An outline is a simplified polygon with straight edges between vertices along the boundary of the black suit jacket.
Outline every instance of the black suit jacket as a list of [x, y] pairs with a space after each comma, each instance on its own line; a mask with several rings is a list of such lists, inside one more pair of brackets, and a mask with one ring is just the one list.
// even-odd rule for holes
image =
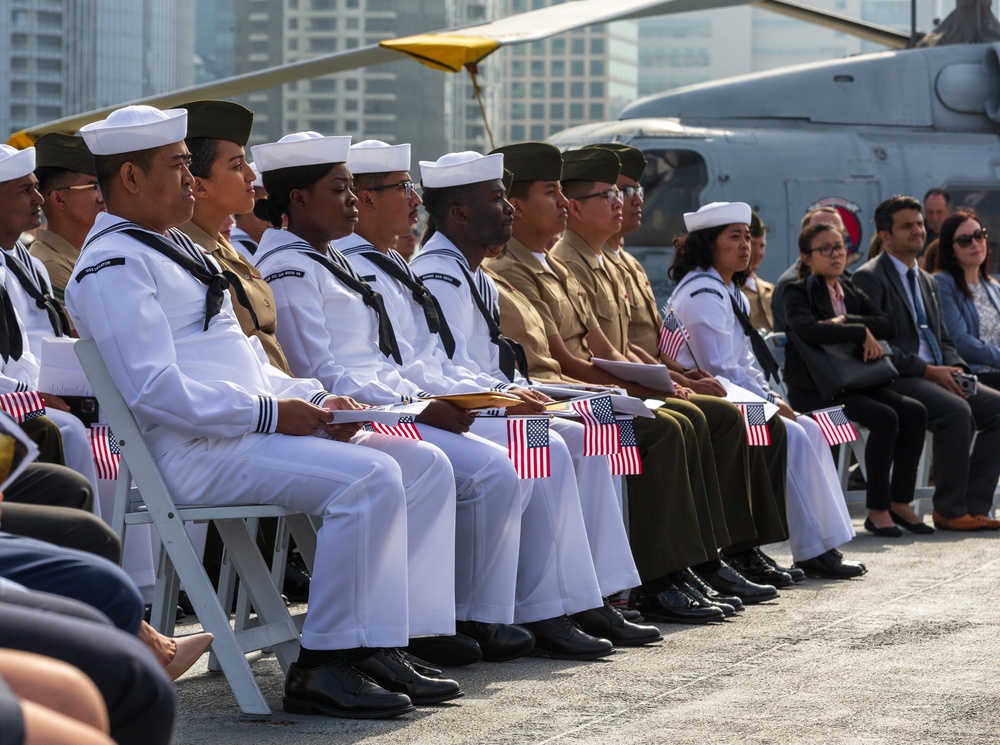
[[[919, 356], [920, 332], [915, 323], [903, 283], [889, 255], [883, 251], [879, 256], [865, 263], [852, 276], [855, 285], [866, 293], [875, 305], [896, 321], [896, 334], [891, 343], [894, 353], [893, 362], [901, 376], [922, 377], [928, 364]], [[936, 283], [927, 272], [917, 269], [917, 280], [930, 330], [937, 338], [941, 348], [944, 365], [968, 368], [965, 362], [958, 353], [943, 323], [940, 297]]]
[[[817, 345], [848, 343], [856, 343], [860, 349], [864, 342], [867, 328], [878, 340], [890, 340], [895, 336], [896, 324], [892, 318], [883, 312], [860, 290], [849, 280], [842, 277], [840, 281], [844, 294], [844, 302], [847, 313], [844, 324], [820, 323], [826, 319], [834, 318], [835, 314], [826, 283], [818, 276], [812, 283], [811, 293], [808, 278], [784, 287], [783, 305], [786, 316], [786, 330], [793, 330], [806, 344]], [[809, 390], [816, 390], [816, 386], [795, 345], [790, 339], [786, 349], [785, 382], [789, 385]]]

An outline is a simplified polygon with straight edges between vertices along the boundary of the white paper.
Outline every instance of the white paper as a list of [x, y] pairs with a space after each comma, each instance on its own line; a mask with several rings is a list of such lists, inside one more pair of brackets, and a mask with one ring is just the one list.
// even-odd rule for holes
[[29, 464], [35, 461], [39, 453], [38, 447], [24, 432], [14, 419], [4, 412], [0, 412], [0, 432], [14, 437], [26, 450], [23, 456], [14, 462], [10, 472], [0, 485], [0, 492], [4, 491], [21, 473]]
[[595, 357], [590, 361], [600, 368], [624, 380], [638, 384], [658, 391], [673, 392], [674, 386], [667, 367], [661, 364], [649, 364], [607, 360]]
[[336, 410], [331, 412], [334, 417], [332, 423], [336, 424], [366, 422], [376, 422], [389, 425], [397, 425], [401, 416], [418, 416], [427, 405], [426, 401], [418, 403], [389, 405], [356, 410]]
[[726, 399], [735, 404], [740, 403], [746, 404], [753, 403], [760, 403], [764, 404], [765, 420], [770, 420], [779, 410], [777, 406], [761, 396], [730, 381], [724, 377], [720, 376], [716, 378], [723, 386], [727, 392]]
[[53, 337], [43, 339], [40, 354], [40, 370], [38, 390], [60, 396], [94, 396], [93, 390], [73, 349], [76, 340], [68, 337]]
[[[612, 395], [611, 399], [614, 413], [621, 415], [631, 415], [650, 418], [654, 416], [641, 400], [627, 395]], [[547, 410], [555, 416], [568, 417], [577, 415], [569, 405], [575, 401], [590, 399], [598, 397], [605, 394], [589, 394], [582, 396], [577, 396], [576, 398], [547, 405]]]
[[532, 383], [529, 388], [557, 400], [576, 398], [587, 393], [593, 394], [626, 392], [616, 387], [608, 386], [602, 386], [594, 384], [555, 383]]

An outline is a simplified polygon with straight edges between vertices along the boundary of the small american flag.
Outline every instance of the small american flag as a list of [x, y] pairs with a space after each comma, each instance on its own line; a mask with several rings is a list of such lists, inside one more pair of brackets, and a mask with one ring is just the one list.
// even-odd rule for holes
[[613, 454], [621, 451], [619, 426], [616, 422], [610, 394], [596, 397], [573, 402], [569, 405], [583, 419], [584, 429], [584, 456], [591, 456]]
[[663, 355], [671, 359], [676, 359], [681, 348], [690, 338], [688, 331], [676, 316], [672, 309], [665, 309], [666, 313], [659, 332], [658, 349]]
[[378, 422], [365, 422], [362, 426], [363, 430], [389, 436], [399, 437], [417, 440], [423, 440], [415, 425], [413, 416], [400, 416], [397, 425], [390, 425]]
[[508, 442], [508, 454], [520, 478], [525, 479], [550, 477], [549, 422], [547, 418], [509, 418], [507, 422]]
[[114, 480], [118, 478], [121, 457], [118, 441], [107, 425], [92, 425], [90, 429], [90, 439], [98, 479]]
[[747, 432], [748, 443], [752, 446], [767, 446], [771, 444], [769, 431], [765, 414], [764, 404], [736, 404], [743, 416]]
[[35, 391], [27, 391], [4, 394], [0, 394], [0, 407], [19, 423], [44, 416], [46, 409], [39, 392]]
[[833, 407], [828, 409], [812, 412], [811, 416], [820, 427], [825, 438], [831, 446], [850, 442], [858, 439], [857, 433], [849, 419], [845, 415], [841, 407]]
[[642, 475], [642, 465], [633, 422], [632, 418], [620, 418], [617, 423], [620, 433], [620, 452], [607, 455], [612, 475]]

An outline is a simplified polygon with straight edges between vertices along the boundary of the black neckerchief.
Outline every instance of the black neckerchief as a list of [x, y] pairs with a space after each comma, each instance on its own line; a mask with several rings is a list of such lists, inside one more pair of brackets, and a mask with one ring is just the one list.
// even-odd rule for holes
[[[68, 335], [69, 323], [61, 306], [45, 289], [44, 284], [35, 270], [25, 249], [18, 242], [14, 251], [8, 254], [6, 265], [22, 287], [33, 300], [38, 308], [46, 311], [54, 335], [58, 337]], [[27, 260], [27, 267], [21, 263]], [[29, 270], [34, 277], [28, 275]]]
[[499, 325], [499, 313], [491, 312], [487, 307], [476, 286], [474, 279], [466, 266], [461, 262], [457, 262], [466, 277], [473, 300], [485, 321], [489, 330], [491, 342], [497, 346], [499, 351], [499, 364], [501, 371], [509, 380], [514, 382], [515, 366], [529, 382], [527, 359], [523, 348], [518, 342], [503, 335]]
[[18, 360], [23, 355], [23, 341], [15, 311], [9, 295], [4, 287], [0, 283], [0, 357], [6, 362], [11, 359]]

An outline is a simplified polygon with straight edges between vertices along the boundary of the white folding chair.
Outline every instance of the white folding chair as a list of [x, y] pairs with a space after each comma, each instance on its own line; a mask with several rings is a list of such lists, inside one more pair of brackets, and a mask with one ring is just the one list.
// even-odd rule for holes
[[[109, 374], [94, 341], [82, 340], [74, 347], [120, 449], [121, 459], [112, 526], [122, 539], [127, 525], [151, 523], [160, 537], [161, 547], [151, 624], [163, 633], [172, 633], [178, 588], [182, 582], [202, 627], [216, 637], [211, 647], [243, 713], [267, 714], [271, 711], [254, 677], [245, 654], [270, 647], [285, 672], [297, 656], [300, 636], [249, 530], [246, 522], [263, 517], [286, 518], [299, 546], [312, 557], [315, 550], [315, 532], [307, 516], [276, 505], [215, 506], [197, 505], [199, 495], [187, 495], [193, 503], [177, 506], [140, 434], [136, 421]], [[257, 625], [238, 623], [236, 630], [230, 623], [228, 604], [224, 609], [183, 526], [185, 522], [213, 520], [223, 541], [228, 559], [257, 615]]]

